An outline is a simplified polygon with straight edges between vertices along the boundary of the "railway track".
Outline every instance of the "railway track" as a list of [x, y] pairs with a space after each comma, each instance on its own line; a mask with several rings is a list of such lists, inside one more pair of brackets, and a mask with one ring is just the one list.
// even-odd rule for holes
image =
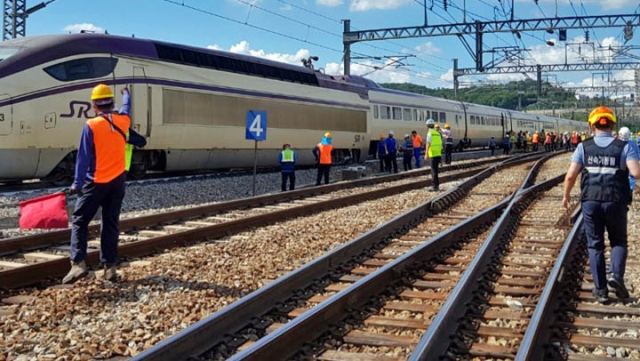
[[[323, 210], [339, 207], [431, 185], [430, 179], [413, 180], [412, 178], [426, 174], [427, 169], [410, 173], [405, 173], [330, 185], [221, 203], [121, 221], [121, 242], [119, 252], [121, 257], [138, 257], [165, 249], [226, 235], [243, 230], [313, 213]], [[68, 255], [70, 231], [66, 230], [0, 240], [0, 287], [8, 289], [22, 287], [62, 276], [69, 270]], [[451, 166], [446, 169], [452, 173], [441, 176], [443, 182], [462, 179], [481, 171], [483, 165], [490, 164], [492, 160], [483, 160], [471, 164]], [[87, 261], [90, 266], [98, 263], [98, 242], [99, 225], [92, 225], [90, 229], [90, 240]], [[508, 160], [510, 162], [522, 162], [529, 158]]]
[[[529, 170], [534, 161], [522, 161], [522, 164], [500, 165], [501, 170], [490, 169], [467, 181], [448, 192], [333, 251], [244, 298], [184, 331], [137, 356], [135, 360], [149, 360], [192, 356], [204, 359], [225, 359], [240, 350], [234, 359], [265, 359], [266, 355], [271, 359], [283, 359], [283, 354], [269, 354], [272, 348], [256, 357], [246, 355], [269, 340], [274, 335], [284, 332], [290, 336], [303, 334], [310, 337], [323, 329], [305, 326], [291, 330], [291, 326], [300, 323], [304, 324], [307, 316], [340, 295], [344, 295], [342, 307], [361, 301], [360, 296], [355, 300], [348, 297], [348, 291], [370, 277], [411, 254], [414, 247], [422, 248], [429, 238], [443, 231], [446, 236], [444, 241], [428, 242], [431, 251], [452, 244], [462, 244], [454, 239], [462, 234], [474, 233], [467, 229], [467, 219], [473, 219], [486, 225], [490, 218], [496, 218], [507, 203], [504, 199], [517, 190], [528, 171], [533, 178], [539, 166]], [[417, 294], [425, 295], [433, 293], [425, 290], [440, 282], [447, 282], [441, 279], [418, 280], [418, 286], [423, 288]], [[403, 312], [402, 307], [418, 309], [422, 306], [408, 303], [408, 306], [399, 305], [390, 312]], [[329, 313], [333, 318], [348, 314], [339, 312], [344, 310], [332, 309]], [[475, 248], [471, 247], [460, 251], [468, 257], [473, 254]], [[441, 270], [450, 269], [458, 258], [454, 256], [452, 264], [441, 264]], [[407, 296], [415, 291], [408, 290]]]
[[[493, 230], [487, 241], [485, 252], [479, 253], [477, 265], [456, 287], [455, 297], [448, 299], [446, 305], [433, 323], [411, 360], [428, 360], [437, 355], [446, 355], [445, 359], [475, 359], [480, 360], [515, 359], [525, 332], [531, 320], [532, 312], [544, 291], [544, 287], [571, 228], [568, 221], [573, 210], [566, 210], [561, 206], [563, 187], [559, 182], [564, 178], [560, 175], [542, 184], [556, 184], [547, 190], [525, 194], [512, 204]], [[446, 329], [442, 327], [453, 324], [459, 325]]]
[[[637, 298], [633, 296], [629, 299], [619, 299], [610, 291], [611, 304], [605, 305], [597, 303], [591, 293], [593, 282], [590, 272], [586, 242], [582, 229], [583, 220], [581, 215], [573, 228], [548, 279], [543, 293], [533, 314], [531, 324], [523, 337], [522, 345], [517, 356], [516, 360], [550, 360], [595, 361], [640, 359], [640, 310]], [[637, 260], [636, 247], [631, 242], [626, 276], [627, 280], [637, 278], [640, 272], [640, 265]], [[638, 221], [639, 216], [633, 212], [632, 219]]]

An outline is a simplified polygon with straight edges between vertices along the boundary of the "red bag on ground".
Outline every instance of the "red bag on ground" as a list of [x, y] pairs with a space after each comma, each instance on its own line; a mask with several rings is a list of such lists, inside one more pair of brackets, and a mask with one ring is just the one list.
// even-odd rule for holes
[[19, 221], [20, 229], [43, 229], [68, 228], [68, 217], [66, 209], [66, 194], [62, 192], [52, 194], [28, 200], [20, 203], [21, 212]]

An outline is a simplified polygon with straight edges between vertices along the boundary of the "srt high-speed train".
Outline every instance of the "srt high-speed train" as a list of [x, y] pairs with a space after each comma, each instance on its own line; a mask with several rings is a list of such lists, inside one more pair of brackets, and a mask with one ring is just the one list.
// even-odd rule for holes
[[148, 138], [147, 146], [134, 152], [131, 172], [138, 177], [148, 171], [175, 171], [250, 167], [253, 163], [253, 142], [244, 139], [247, 110], [267, 110], [267, 140], [259, 143], [259, 165], [275, 165], [282, 144], [289, 143], [298, 151], [300, 164], [311, 164], [314, 160], [311, 150], [327, 130], [333, 133], [336, 162], [363, 158], [375, 150], [379, 136], [393, 130], [398, 137], [413, 130], [426, 135], [425, 119], [432, 118], [441, 124], [449, 123], [459, 146], [486, 144], [492, 135], [499, 139], [509, 130], [552, 131], [587, 130], [587, 124], [385, 89], [368, 79], [357, 77], [329, 76], [313, 70], [247, 56], [150, 40], [95, 34], [77, 34], [28, 37], [0, 43], [0, 180], [20, 180], [36, 178], [58, 181], [72, 178], [76, 150], [83, 123], [94, 115], [88, 100], [91, 88], [100, 82], [112, 85], [119, 105], [121, 88], [127, 86], [131, 89], [133, 127]]

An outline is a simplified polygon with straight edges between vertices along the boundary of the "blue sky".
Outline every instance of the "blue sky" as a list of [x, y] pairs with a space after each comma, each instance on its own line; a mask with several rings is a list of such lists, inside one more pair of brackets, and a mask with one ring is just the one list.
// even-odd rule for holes
[[[125, 1], [121, 0], [98, 1], [58, 0], [28, 18], [27, 35], [73, 32], [83, 29], [102, 31], [106, 30], [111, 34], [147, 38], [243, 53], [300, 65], [300, 58], [315, 55], [321, 58], [316, 65], [329, 73], [341, 73], [342, 48], [340, 19], [352, 19], [352, 28], [363, 29], [417, 25], [424, 23], [423, 9], [418, 0], [154, 0]], [[356, 56], [391, 56], [405, 54], [416, 55], [404, 61], [412, 66], [373, 71], [375, 66], [383, 66], [386, 60], [364, 59], [354, 60], [353, 74], [363, 74], [376, 81], [412, 82], [433, 87], [451, 87], [452, 58], [460, 58], [460, 67], [474, 67], [471, 58], [457, 38], [453, 37], [425, 38], [363, 43], [354, 45], [353, 50]], [[557, 35], [537, 32], [517, 42], [511, 34], [485, 35], [485, 45], [489, 48], [513, 45], [526, 46], [530, 51], [525, 54], [529, 63], [563, 63], [565, 50], [563, 42], [551, 48], [543, 41], [555, 39]], [[577, 13], [590, 15], [632, 13], [638, 10], [640, 1], [620, 0], [557, 0], [558, 16], [571, 16]], [[466, 0], [467, 19], [504, 19], [504, 11], [510, 8], [511, 0]], [[465, 0], [447, 0], [448, 12], [443, 9], [445, 0], [427, 0], [428, 6], [434, 5], [428, 16], [430, 24], [461, 21]], [[540, 0], [537, 6], [533, 0], [515, 0], [515, 14], [516, 18], [532, 18], [556, 15], [556, 0]], [[618, 45], [624, 42], [620, 28], [591, 30], [590, 37], [599, 46]], [[593, 76], [589, 73], [565, 73], [557, 75], [557, 80], [568, 85], [591, 84]], [[524, 78], [519, 74], [461, 78], [463, 82], [489, 80], [498, 82]], [[574, 45], [568, 53], [570, 62], [580, 62], [589, 46]], [[570, 30], [568, 36], [571, 42], [581, 42], [585, 39], [583, 30]], [[631, 71], [613, 73], [616, 80], [634, 79]], [[608, 58], [608, 52], [600, 51], [595, 55], [602, 59]], [[638, 45], [639, 34], [627, 44]], [[597, 84], [601, 84], [603, 75], [595, 76]], [[223, 19], [212, 14], [234, 19], [241, 23]], [[182, 3], [205, 12], [184, 7]], [[29, 1], [28, 5], [34, 5], [40, 1]], [[490, 59], [491, 54], [485, 54], [485, 59]], [[256, 29], [260, 27], [273, 32]]]

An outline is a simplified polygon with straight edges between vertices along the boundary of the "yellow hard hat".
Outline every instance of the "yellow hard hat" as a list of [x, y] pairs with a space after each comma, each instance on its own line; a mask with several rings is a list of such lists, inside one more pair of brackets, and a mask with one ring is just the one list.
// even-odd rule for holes
[[449, 124], [445, 124], [444, 127], [446, 129], [450, 129], [450, 125]]
[[324, 137], [331, 138], [331, 133], [330, 132], [326, 132], [324, 135]]
[[601, 106], [594, 109], [591, 113], [588, 120], [589, 124], [592, 125], [598, 123], [602, 125], [606, 125], [609, 121], [615, 124], [617, 120], [615, 115], [608, 107]]
[[436, 124], [435, 127], [437, 129], [441, 128], [440, 127], [439, 124]]
[[385, 135], [380, 135], [380, 139], [382, 140], [385, 139]]
[[91, 95], [91, 100], [97, 100], [102, 99], [113, 98], [114, 96], [113, 92], [111, 91], [110, 87], [104, 84], [100, 84], [95, 87], [94, 87], [92, 92]]

